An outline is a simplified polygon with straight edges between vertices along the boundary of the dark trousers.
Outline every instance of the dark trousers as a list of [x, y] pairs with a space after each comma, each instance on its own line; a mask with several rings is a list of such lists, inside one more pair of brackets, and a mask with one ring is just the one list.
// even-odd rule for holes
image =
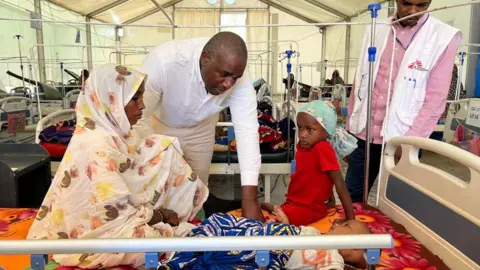
[[[365, 157], [365, 141], [357, 138], [358, 142], [357, 141], [358, 148], [353, 151], [349, 157], [348, 167], [346, 177], [346, 184], [351, 197], [352, 202], [355, 203], [363, 202], [364, 181]], [[378, 175], [380, 169], [381, 153], [382, 144], [376, 144], [370, 143], [370, 158], [369, 171], [368, 192], [370, 192], [375, 180]], [[420, 148], [419, 155], [419, 159], [422, 155], [422, 151]]]
[[[365, 158], [365, 141], [357, 138], [358, 140], [357, 145], [359, 146], [350, 154], [349, 158], [348, 167], [346, 177], [346, 183], [351, 199], [353, 203], [363, 202], [364, 180]], [[380, 167], [381, 153], [382, 144], [376, 144], [370, 143], [370, 155], [369, 174], [368, 191], [370, 191], [379, 172]]]

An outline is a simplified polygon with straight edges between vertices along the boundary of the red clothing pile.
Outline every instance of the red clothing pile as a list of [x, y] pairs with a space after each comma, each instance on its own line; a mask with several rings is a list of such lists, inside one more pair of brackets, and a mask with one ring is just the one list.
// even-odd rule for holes
[[328, 208], [326, 203], [329, 199], [333, 191], [333, 184], [328, 175], [328, 171], [341, 170], [333, 148], [328, 141], [320, 141], [312, 149], [302, 149], [297, 146], [297, 151], [295, 156], [296, 162], [296, 171], [292, 174], [291, 179], [286, 196], [286, 201], [281, 207], [289, 219], [291, 225], [302, 226], [310, 224], [322, 219], [326, 215]]

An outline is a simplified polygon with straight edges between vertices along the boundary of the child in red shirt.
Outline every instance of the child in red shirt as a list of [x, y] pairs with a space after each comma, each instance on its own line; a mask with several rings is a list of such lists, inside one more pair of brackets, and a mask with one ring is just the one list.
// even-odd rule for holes
[[328, 209], [327, 203], [333, 196], [333, 187], [335, 187], [346, 214], [346, 219], [354, 219], [352, 203], [341, 172], [338, 160], [350, 154], [356, 147], [356, 139], [343, 129], [337, 127], [337, 117], [332, 104], [319, 100], [304, 104], [297, 115], [297, 129], [299, 140], [295, 157], [296, 161], [296, 171], [292, 174], [286, 197], [286, 202], [280, 206], [275, 206], [271, 204], [262, 204], [262, 208], [274, 214], [281, 223], [303, 226], [311, 224], [325, 217]]

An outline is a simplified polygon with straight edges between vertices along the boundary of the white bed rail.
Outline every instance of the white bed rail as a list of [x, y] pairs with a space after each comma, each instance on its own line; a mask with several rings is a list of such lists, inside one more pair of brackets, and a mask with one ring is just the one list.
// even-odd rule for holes
[[242, 250], [282, 250], [289, 249], [293, 250], [316, 249], [371, 249], [392, 248], [394, 244], [391, 235], [387, 234], [379, 235], [372, 235], [338, 235], [332, 236], [328, 235], [316, 236], [286, 236], [282, 237], [270, 236], [226, 237], [203, 237], [199, 238], [193, 237], [175, 238], [139, 239], [102, 239], [68, 240], [64, 239], [60, 240], [4, 240], [0, 241], [0, 254], [67, 254], [90, 253], [133, 253], [156, 252], [179, 251], [219, 251]]
[[[433, 253], [441, 258], [450, 269], [479, 270], [478, 244], [480, 237], [480, 203], [478, 193], [480, 189], [480, 158], [471, 153], [449, 144], [434, 140], [416, 137], [396, 137], [387, 143], [379, 188], [379, 209], [393, 220], [406, 228], [408, 232]], [[419, 149], [427, 150], [448, 158], [469, 168], [471, 180], [461, 179], [437, 167], [422, 163], [418, 156]], [[402, 146], [402, 155], [400, 161], [395, 165], [393, 154], [398, 146]]]

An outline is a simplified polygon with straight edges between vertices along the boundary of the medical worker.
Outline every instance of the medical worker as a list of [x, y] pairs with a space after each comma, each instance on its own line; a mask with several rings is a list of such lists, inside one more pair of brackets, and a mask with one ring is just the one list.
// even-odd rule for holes
[[[456, 52], [460, 44], [462, 36], [459, 30], [440, 21], [429, 14], [425, 13], [394, 24], [397, 36], [396, 40], [393, 39], [393, 31], [389, 25], [377, 24], [376, 37], [374, 42], [377, 52], [373, 77], [372, 110], [372, 115], [369, 186], [370, 190], [379, 171], [382, 142], [398, 136], [415, 136], [428, 138], [435, 128], [440, 117], [444, 110], [449, 89]], [[353, 202], [362, 202], [364, 185], [365, 149], [367, 114], [368, 81], [369, 75], [368, 48], [370, 44], [371, 30], [367, 27], [363, 41], [362, 52], [359, 58], [353, 89], [351, 93], [348, 111], [347, 130], [358, 138], [358, 147], [348, 158], [349, 163], [346, 180], [350, 195]], [[390, 22], [416, 13], [428, 10], [433, 0], [397, 0], [397, 12], [393, 17], [388, 19]], [[398, 158], [402, 155], [399, 147], [394, 155]], [[389, 83], [393, 91], [388, 95]], [[389, 101], [389, 110], [387, 115], [386, 108]]]

